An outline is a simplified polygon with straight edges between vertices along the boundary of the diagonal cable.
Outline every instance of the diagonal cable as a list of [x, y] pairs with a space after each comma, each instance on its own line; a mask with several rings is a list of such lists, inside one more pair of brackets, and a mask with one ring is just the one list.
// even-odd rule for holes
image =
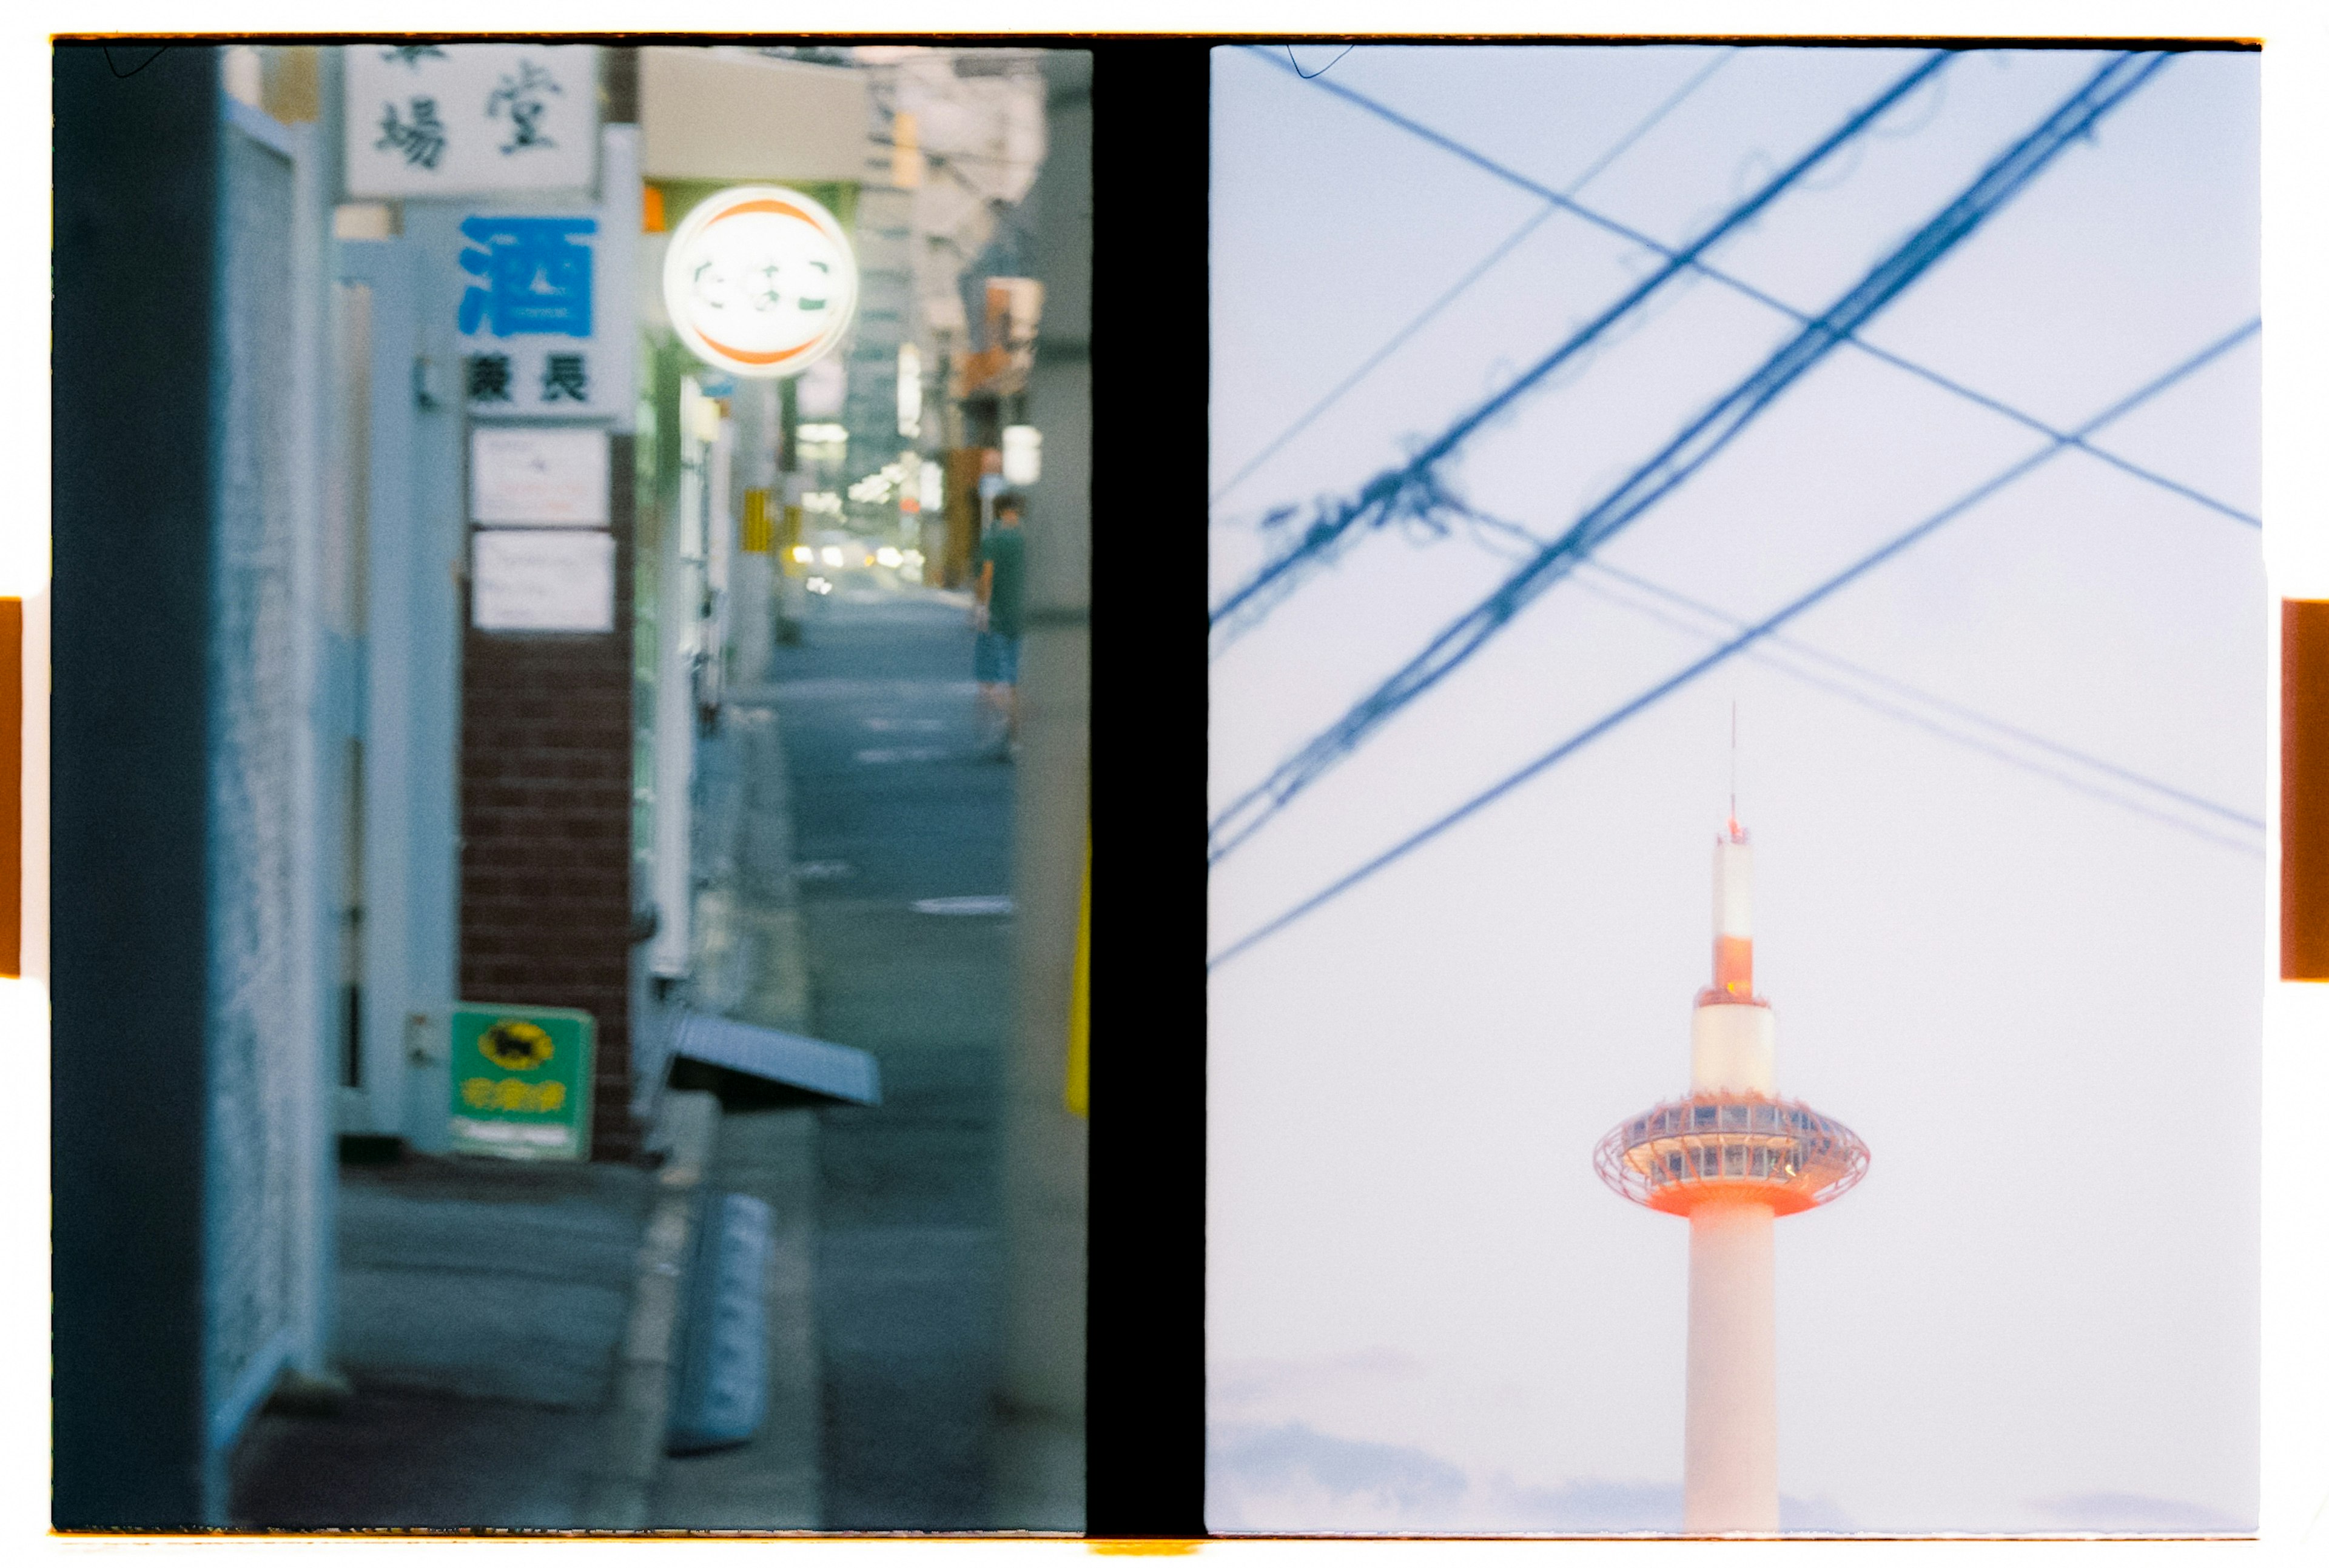
[[[2071, 445], [2074, 437], [2092, 434], [2142, 405], [2256, 333], [2260, 324], [2253, 319], [2067, 434], [2020, 460], [1778, 610], [1582, 729], [1495, 784], [1241, 938], [1207, 962], [1208, 972], [1332, 900], [1771, 633], [2051, 460]], [[2252, 846], [2223, 842], [2249, 852]]]
[[[1518, 188], [1532, 192], [1612, 235], [1670, 258], [1678, 253], [1659, 240], [1573, 199], [1573, 192], [1557, 192], [1443, 134], [1342, 84], [1319, 82], [1314, 84]], [[2050, 437], [2064, 434], [2048, 422], [1920, 363], [1854, 336], [1851, 343], [1869, 356]], [[2123, 472], [2249, 526], [2261, 527], [2258, 516], [2101, 448], [2074, 439], [2073, 444]], [[1811, 319], [1796, 307], [1699, 258], [1688, 263], [1693, 270], [1753, 301], [1805, 324]]]
[[[2213, 843], [2255, 855], [2263, 853], [2259, 841], [2232, 838], [2055, 766], [1938, 722], [1926, 715], [1794, 664], [1764, 645], [1745, 649], [1745, 655], [1782, 674], [2021, 770], [2043, 777], [2086, 795]], [[1678, 630], [1696, 632], [1676, 617], [1610, 592], [1608, 588], [1580, 577], [1579, 585], [1592, 593]], [[2211, 803], [2203, 803], [2209, 810], [2246, 822], [2253, 821]], [[1776, 636], [1766, 640], [1784, 649], [1792, 645]]]
[[1701, 469], [1790, 386], [2004, 205], [2056, 157], [2165, 64], [2165, 54], [2128, 52], [2113, 55], [2036, 127], [1992, 161], [1966, 190], [1868, 271], [1826, 314], [1787, 341], [1764, 364], [1711, 405], [1571, 526], [1344, 715], [1224, 810], [1209, 827], [1208, 864], [1217, 863], [1402, 708], [1451, 673], [1592, 549], [1627, 526]]
[[[1796, 639], [1771, 633], [1765, 641], [1791, 656], [1811, 661], [1911, 700], [2129, 784], [2262, 832], [2266, 825], [2262, 820], [2055, 741], [1839, 657]], [[1606, 576], [1632, 588], [1684, 608], [1732, 632], [1746, 628], [1749, 621], [1595, 559], [1582, 563], [1589, 572]], [[1885, 712], [1924, 724], [1903, 711], [1805, 672], [1789, 669], [1786, 671]], [[1580, 577], [1579, 582], [1611, 600], [1698, 636], [1706, 632], [1606, 591]], [[1981, 748], [2019, 765], [2032, 765], [1984, 745]], [[1961, 739], [1941, 726], [1926, 724], [1935, 733]], [[2060, 777], [2049, 768], [2034, 768], [2049, 776]]]
[[[1793, 637], [1771, 632], [1749, 654], [1777, 671], [2000, 760], [2178, 827], [2190, 827], [2182, 819], [2147, 808], [2060, 770], [1951, 728], [1909, 709], [1877, 699], [1846, 683], [1796, 667], [1788, 659], [1806, 661], [1943, 713], [1962, 723], [1988, 731], [2161, 797], [2262, 832], [2267, 825], [2260, 819], [2051, 739], [1840, 657]], [[1582, 560], [1576, 584], [1597, 596], [1697, 639], [1708, 636], [1707, 622], [1731, 633], [1749, 626], [1747, 619], [1594, 558]], [[1476, 525], [1485, 525], [1537, 546], [1543, 544], [1518, 525], [1483, 512], [1466, 512], [1479, 542], [1510, 560], [1513, 556], [1488, 544]], [[1614, 591], [1594, 578], [1601, 577], [1686, 611], [1699, 619], [1690, 621]]]
[[1223, 626], [1242, 612], [1259, 614], [1263, 594], [1281, 594], [1291, 586], [1296, 569], [1315, 561], [1361, 521], [1372, 517], [1378, 524], [1407, 512], [1426, 516], [1444, 499], [1433, 474], [1438, 465], [1461, 443], [1537, 383], [1588, 348], [1597, 338], [1687, 268], [1690, 260], [1754, 219], [1795, 183], [1949, 61], [1948, 51], [1934, 51], [1883, 93], [1847, 118], [1820, 142], [1745, 201], [1733, 207], [1693, 241], [1505, 387], [1463, 417], [1404, 465], [1381, 473], [1355, 496], [1338, 503], [1314, 522], [1298, 543], [1259, 570], [1209, 615], [1209, 629]]
[[[1207, 500], [1209, 507], [1217, 503], [1349, 392], [1423, 327], [1495, 266], [1561, 207], [1559, 202], [1550, 200], [1462, 277], [1396, 333], [1331, 390], [1267, 444]], [[1736, 48], [1722, 53], [1692, 77], [1599, 156], [1560, 193], [1572, 199], [1736, 55]]]

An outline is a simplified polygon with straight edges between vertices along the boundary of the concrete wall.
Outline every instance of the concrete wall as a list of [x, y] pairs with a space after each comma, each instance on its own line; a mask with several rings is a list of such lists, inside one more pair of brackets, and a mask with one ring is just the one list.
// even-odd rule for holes
[[1043, 474], [1029, 492], [1025, 522], [1029, 578], [1020, 686], [1023, 740], [1015, 821], [1018, 1019], [1007, 1075], [1004, 1142], [1005, 1315], [1001, 1392], [1006, 1421], [998, 1451], [997, 1526], [1082, 1529], [1089, 1124], [1065, 1104], [1068, 1026], [1089, 812], [1090, 438], [1089, 342], [1091, 62], [1088, 52], [1059, 52], [1045, 61], [1051, 113], [1049, 157], [1029, 198], [1036, 239], [1035, 271], [1048, 293], [1027, 398], [1028, 418], [1043, 434]]
[[174, 49], [125, 81], [97, 45], [60, 45], [54, 53], [55, 223], [52, 814], [52, 1522], [59, 1527], [184, 1526], [203, 1522], [203, 1166], [209, 1116], [204, 1056], [209, 582], [214, 518], [210, 428], [219, 115], [214, 51]]
[[316, 139], [222, 94], [219, 49], [175, 47], [126, 72], [95, 45], [55, 51], [54, 559], [52, 1028], [53, 1523], [61, 1528], [176, 1528], [224, 1523], [225, 1453], [287, 1363], [315, 1357], [319, 1318], [313, 1283], [329, 1237], [314, 1188], [325, 1168], [315, 901], [313, 479], [323, 221]]
[[212, 576], [209, 769], [208, 1065], [212, 1117], [207, 1152], [205, 1397], [212, 1447], [223, 1449], [291, 1356], [300, 1330], [295, 1300], [302, 1246], [316, 1244], [295, 1225], [305, 1206], [296, 1180], [307, 1167], [298, 1141], [316, 1132], [312, 1113], [323, 1084], [314, 1069], [320, 1020], [299, 1004], [315, 978], [295, 878], [296, 835], [313, 820], [302, 804], [296, 765], [305, 714], [297, 684], [294, 567], [294, 166], [285, 153], [232, 127], [222, 149], [222, 245], [216, 377], [217, 534]]

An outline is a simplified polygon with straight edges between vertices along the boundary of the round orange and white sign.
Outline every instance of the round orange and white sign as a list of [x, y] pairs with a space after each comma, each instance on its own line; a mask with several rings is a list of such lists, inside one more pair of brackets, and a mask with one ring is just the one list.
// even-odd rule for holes
[[795, 376], [835, 349], [854, 314], [858, 269], [845, 233], [826, 208], [797, 192], [768, 185], [726, 189], [694, 207], [672, 237], [664, 268], [664, 298], [675, 332], [699, 358], [739, 376], [769, 379]]

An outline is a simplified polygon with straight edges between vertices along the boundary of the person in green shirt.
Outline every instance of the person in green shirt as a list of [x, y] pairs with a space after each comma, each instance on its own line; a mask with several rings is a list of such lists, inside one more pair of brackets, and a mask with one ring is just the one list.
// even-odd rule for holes
[[1001, 735], [996, 746], [997, 756], [1015, 757], [1019, 749], [1015, 692], [1024, 582], [1024, 537], [1021, 530], [1022, 501], [1014, 493], [998, 495], [994, 506], [994, 526], [985, 533], [972, 559], [977, 570], [972, 623], [977, 633], [974, 652], [975, 677], [980, 687], [982, 703], [996, 713]]

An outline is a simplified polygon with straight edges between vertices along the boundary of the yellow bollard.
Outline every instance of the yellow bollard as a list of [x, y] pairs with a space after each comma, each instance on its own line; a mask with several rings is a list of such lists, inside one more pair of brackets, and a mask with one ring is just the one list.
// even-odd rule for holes
[[1089, 832], [1088, 827], [1086, 855], [1072, 979], [1065, 1095], [1066, 1109], [1076, 1114], [1089, 1117], [1089, 1002], [1090, 869]]

